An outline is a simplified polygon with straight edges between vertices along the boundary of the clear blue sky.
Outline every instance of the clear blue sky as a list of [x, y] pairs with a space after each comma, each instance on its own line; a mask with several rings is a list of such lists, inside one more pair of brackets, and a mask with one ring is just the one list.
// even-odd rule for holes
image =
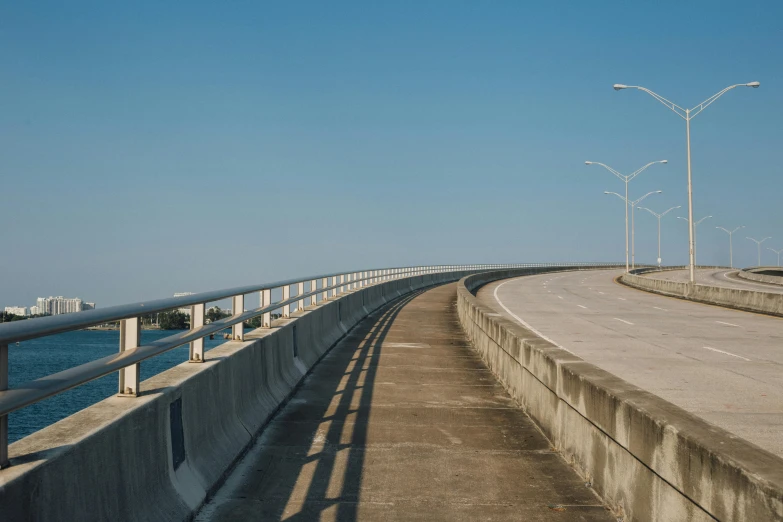
[[[686, 204], [685, 123], [641, 91], [612, 91], [613, 83], [642, 84], [684, 106], [693, 106], [729, 84], [759, 80], [762, 88], [733, 90], [693, 121], [692, 138], [696, 217], [715, 215], [699, 227], [698, 260], [704, 263], [728, 263], [728, 237], [714, 226], [748, 226], [735, 240], [735, 263], [755, 264], [755, 247], [744, 235], [773, 236], [769, 246], [783, 248], [779, 155], [783, 116], [783, 5], [779, 2], [572, 2], [446, 2], [5, 2], [0, 9], [0, 219], [0, 305], [32, 305], [36, 296], [63, 295], [98, 301], [99, 306], [340, 269], [424, 263], [620, 260], [623, 256], [623, 206], [602, 191], [621, 191], [622, 183], [598, 167], [585, 167], [584, 160], [603, 161], [626, 173], [654, 159], [668, 159], [670, 164], [651, 168], [630, 185], [632, 197], [657, 188], [665, 192], [646, 201], [655, 210]], [[670, 214], [663, 225], [663, 262], [683, 263], [687, 255], [687, 225]], [[653, 261], [656, 255], [655, 218], [637, 213], [637, 260]]]

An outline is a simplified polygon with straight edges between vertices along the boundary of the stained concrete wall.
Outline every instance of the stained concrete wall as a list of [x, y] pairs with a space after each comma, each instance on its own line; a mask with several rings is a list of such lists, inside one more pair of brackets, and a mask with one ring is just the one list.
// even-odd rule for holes
[[[468, 272], [433, 274], [385, 282], [356, 290], [294, 314], [291, 319], [280, 321], [271, 329], [260, 329], [248, 333], [244, 342], [228, 342], [207, 352], [207, 361], [199, 364], [184, 363], [141, 383], [142, 396], [135, 399], [111, 397], [9, 446], [12, 466], [0, 472], [0, 520], [27, 521], [72, 520], [87, 521], [124, 520], [157, 522], [188, 519], [218, 485], [228, 470], [312, 366], [354, 325], [383, 304], [418, 289], [458, 279]], [[184, 443], [184, 460], [175, 467], [173, 450], [178, 447], [177, 438]], [[181, 431], [178, 427], [180, 416], [172, 413], [172, 404], [181, 403]], [[294, 358], [294, 342], [299, 356]]]
[[458, 284], [458, 310], [461, 324], [477, 350], [493, 372], [558, 449], [586, 478], [611, 506], [627, 520], [650, 521], [762, 521], [783, 520], [783, 459], [735, 436], [619, 378], [540, 338], [520, 325], [501, 316], [478, 301], [473, 293], [486, 283], [500, 279], [530, 274], [531, 270], [517, 269], [484, 273], [466, 277]]
[[[762, 271], [770, 268], [762, 267], [755, 268], [738, 270], [737, 275], [738, 277], [754, 281], [768, 283], [772, 284], [783, 285], [783, 277], [756, 273], [758, 271]], [[777, 269], [779, 267], [773, 267]]]
[[623, 274], [620, 281], [632, 287], [664, 295], [742, 310], [779, 316], [783, 316], [783, 294], [741, 289], [695, 284], [658, 279], [653, 276], [641, 276], [633, 274]]

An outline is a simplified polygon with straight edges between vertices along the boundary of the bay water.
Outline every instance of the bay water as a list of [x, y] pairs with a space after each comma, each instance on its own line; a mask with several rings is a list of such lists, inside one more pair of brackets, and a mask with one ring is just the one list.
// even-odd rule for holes
[[[97, 359], [117, 353], [119, 349], [119, 330], [83, 330], [64, 333], [9, 345], [9, 388], [15, 388], [27, 382]], [[118, 385], [118, 376], [116, 372], [9, 414], [9, 441], [13, 442], [117, 393]], [[187, 344], [141, 362], [141, 381], [186, 361], [189, 355], [189, 348]], [[176, 334], [172, 330], [142, 330], [142, 344]], [[225, 342], [221, 335], [216, 334], [214, 340], [205, 339], [205, 351]]]

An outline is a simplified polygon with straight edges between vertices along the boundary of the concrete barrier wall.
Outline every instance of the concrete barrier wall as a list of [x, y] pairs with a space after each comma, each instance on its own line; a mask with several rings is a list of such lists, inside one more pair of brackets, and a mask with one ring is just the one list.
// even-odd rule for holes
[[9, 446], [12, 466], [0, 472], [0, 521], [83, 521], [128, 520], [153, 522], [187, 520], [221, 482], [226, 473], [313, 365], [354, 325], [385, 303], [418, 289], [455, 280], [468, 272], [445, 274], [432, 274], [385, 282], [348, 293], [294, 314], [290, 320], [279, 321], [274, 328], [249, 331], [244, 342], [232, 341], [208, 351], [205, 363], [195, 364], [187, 362], [142, 382], [140, 398], [110, 397]]
[[783, 285], [783, 277], [756, 273], [756, 271], [765, 269], [765, 267], [757, 267], [759, 268], [745, 269], [740, 270], [736, 273], [738, 277], [754, 281], [779, 285]]
[[764, 521], [783, 520], [783, 460], [613, 375], [546, 341], [479, 302], [472, 292], [488, 282], [531, 273], [525, 270], [503, 270], [465, 277], [458, 286], [458, 311], [461, 324], [476, 349], [493, 372], [557, 448], [625, 520], [652, 521]]
[[687, 283], [658, 279], [651, 275], [647, 276], [642, 276], [631, 274], [624, 274], [621, 278], [622, 282], [632, 287], [664, 295], [681, 298], [704, 303], [718, 305], [741, 310], [783, 316], [783, 294], [751, 290], [739, 289]]

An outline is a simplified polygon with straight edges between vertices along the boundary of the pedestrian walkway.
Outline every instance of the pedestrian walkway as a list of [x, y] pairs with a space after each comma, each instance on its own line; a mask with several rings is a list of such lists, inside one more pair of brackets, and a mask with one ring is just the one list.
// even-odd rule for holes
[[536, 521], [615, 520], [580, 478], [550, 446], [548, 441], [511, 399], [469, 345], [459, 325], [456, 310], [456, 284], [450, 284], [400, 299], [364, 320], [323, 359], [284, 408], [278, 413], [210, 502], [202, 510], [196, 520], [449, 520], [515, 520]]

